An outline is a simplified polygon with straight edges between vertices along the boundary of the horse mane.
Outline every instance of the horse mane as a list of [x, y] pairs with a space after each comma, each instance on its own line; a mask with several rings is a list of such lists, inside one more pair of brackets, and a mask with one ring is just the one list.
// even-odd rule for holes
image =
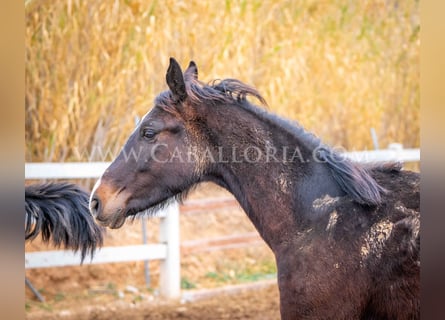
[[[186, 82], [186, 86], [187, 94], [193, 103], [200, 103], [204, 102], [212, 104], [222, 103], [237, 104], [242, 108], [256, 114], [262, 119], [267, 119], [278, 124], [286, 131], [300, 140], [307, 148], [315, 153], [318, 161], [323, 162], [328, 166], [334, 179], [345, 193], [351, 196], [354, 201], [362, 205], [375, 206], [380, 204], [382, 200], [381, 194], [387, 192], [384, 188], [380, 186], [370, 174], [372, 167], [353, 162], [331, 148], [323, 144], [319, 138], [313, 134], [305, 130], [302, 126], [295, 122], [289, 121], [272, 114], [268, 113], [247, 101], [247, 96], [252, 96], [256, 98], [265, 106], [268, 104], [256, 89], [238, 80], [229, 78], [222, 80], [214, 80], [206, 84], [194, 78]], [[166, 109], [174, 103], [169, 90], [159, 95], [156, 102]]]
[[[196, 79], [190, 79], [186, 83], [187, 94], [192, 103], [200, 103], [204, 101], [212, 104], [221, 103], [242, 103], [247, 101], [247, 97], [250, 96], [257, 98], [263, 105], [267, 106], [267, 102], [256, 89], [236, 79], [232, 79], [228, 79], [218, 80], [214, 80], [206, 84]], [[155, 100], [155, 103], [166, 110], [170, 110], [175, 103], [170, 91], [161, 92]]]
[[[283, 129], [297, 137], [311, 150], [316, 150], [316, 156], [329, 167], [332, 175], [335, 180], [344, 192], [351, 196], [354, 201], [362, 205], [375, 206], [381, 203], [381, 194], [387, 192], [384, 188], [380, 186], [370, 174], [369, 170], [376, 167], [381, 169], [381, 165], [376, 165], [367, 167], [349, 160], [345, 156], [322, 144], [320, 139], [313, 134], [307, 131], [300, 125], [267, 113], [257, 111], [263, 118], [267, 116], [270, 120], [278, 122]], [[238, 102], [246, 102], [246, 96], [254, 96], [265, 105], [267, 104], [263, 97], [253, 88], [235, 79], [226, 79], [219, 82], [212, 82], [212, 89], [224, 94], [223, 102], [228, 102], [226, 99], [236, 100]], [[241, 106], [252, 111], [252, 105], [247, 103], [242, 103]], [[215, 98], [215, 94], [210, 94], [207, 98]], [[393, 169], [397, 167], [389, 165]]]
[[342, 190], [348, 194], [356, 202], [363, 205], [374, 206], [381, 204], [381, 194], [387, 192], [384, 188], [380, 186], [370, 174], [371, 170], [390, 171], [400, 171], [400, 165], [391, 163], [381, 163], [364, 165], [359, 163], [354, 162], [342, 154], [334, 150], [328, 146], [322, 143], [321, 139], [312, 133], [306, 130], [300, 125], [278, 117], [272, 116], [275, 120], [279, 122], [280, 126], [288, 132], [299, 139], [303, 144], [307, 148], [312, 151], [314, 157], [317, 157], [317, 161], [325, 163], [328, 166], [333, 177]]
[[236, 79], [229, 79], [231, 78], [218, 81], [220, 80], [214, 80], [209, 84], [209, 88], [214, 89], [208, 91], [215, 91], [219, 93], [215, 96], [222, 96], [222, 99], [226, 102], [231, 102], [229, 100], [235, 100], [238, 102], [243, 102], [247, 101], [247, 96], [252, 96], [258, 99], [263, 105], [267, 106], [267, 102], [260, 94], [256, 89]]
[[[323, 162], [325, 162], [331, 171], [333, 177], [340, 187], [344, 191], [356, 202], [363, 205], [372, 206], [377, 206], [382, 202], [381, 194], [386, 192], [386, 190], [377, 183], [375, 179], [371, 176], [369, 171], [373, 169], [373, 166], [365, 166], [353, 162], [340, 153], [335, 152], [329, 148], [324, 146], [317, 149], [316, 153], [316, 157]], [[377, 165], [378, 170], [384, 168]], [[391, 168], [395, 168], [395, 166], [391, 166]]]
[[25, 240], [30, 241], [34, 239], [40, 234], [44, 243], [52, 242], [56, 247], [62, 246], [75, 252], [80, 250], [82, 263], [88, 252], [93, 258], [96, 248], [101, 246], [103, 242], [102, 230], [95, 222], [88, 209], [89, 194], [73, 184], [65, 183], [45, 183], [43, 184], [33, 184], [25, 187]]

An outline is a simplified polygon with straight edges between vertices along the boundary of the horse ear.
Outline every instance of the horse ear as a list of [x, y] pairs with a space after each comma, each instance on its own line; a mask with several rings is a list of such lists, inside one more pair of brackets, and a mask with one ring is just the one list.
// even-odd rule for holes
[[189, 65], [184, 74], [185, 81], [187, 81], [191, 79], [197, 80], [198, 78], [198, 71], [196, 63], [194, 61], [190, 61]]
[[174, 98], [177, 102], [181, 102], [185, 100], [187, 96], [186, 88], [183, 74], [179, 64], [174, 58], [170, 58], [170, 63], [166, 75], [166, 81], [169, 88], [173, 94]]

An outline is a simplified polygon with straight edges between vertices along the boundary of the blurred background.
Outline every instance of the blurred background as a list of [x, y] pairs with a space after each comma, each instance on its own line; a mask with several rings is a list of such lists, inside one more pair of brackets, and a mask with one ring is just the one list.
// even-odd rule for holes
[[[185, 68], [191, 59], [198, 64], [200, 80], [208, 83], [214, 79], [236, 78], [257, 88], [267, 101], [269, 110], [298, 122], [330, 145], [343, 147], [349, 150], [374, 150], [371, 128], [375, 130], [380, 147], [385, 148], [392, 142], [402, 143], [405, 148], [418, 148], [420, 144], [419, 129], [419, 77], [420, 31], [419, 2], [390, 0], [360, 1], [336, 0], [329, 1], [241, 0], [210, 1], [196, 0], [53, 1], [29, 0], [25, 2], [25, 80], [25, 162], [112, 161], [136, 125], [134, 120], [149, 111], [157, 94], [166, 89], [165, 74], [171, 55]], [[252, 224], [238, 205], [186, 212], [187, 203], [181, 209], [181, 287], [183, 291], [218, 287], [275, 278], [275, 260], [270, 250], [258, 237]], [[143, 261], [26, 270], [26, 276], [47, 299], [43, 305], [27, 288], [25, 306], [28, 319], [47, 319], [54, 310], [75, 310], [86, 305], [100, 306], [107, 302], [125, 301], [132, 305], [156, 297], [160, 263], [151, 260], [149, 267], [151, 283], [147, 285]], [[105, 246], [141, 244], [141, 222], [148, 225], [148, 242], [158, 241], [158, 219], [142, 222], [138, 219], [106, 234]], [[227, 199], [231, 195], [213, 185], [203, 185], [190, 195], [192, 201], [211, 199]], [[271, 297], [255, 293], [256, 305], [277, 312], [278, 294], [275, 287]], [[37, 241], [25, 245], [26, 252], [52, 249]], [[222, 237], [241, 238], [224, 246], [216, 241]], [[203, 245], [207, 240], [217, 242], [218, 248]], [[91, 188], [95, 180], [79, 182]], [[138, 289], [136, 293], [126, 292], [129, 285]], [[104, 319], [117, 318], [102, 311]], [[204, 317], [216, 311], [212, 305]]]
[[376, 0], [359, 2], [343, 0], [319, 1], [251, 0], [197, 1], [140, 1], [136, 0], [114, 1], [49, 1], [25, 0], [26, 26], [26, 129], [25, 161], [109, 161], [114, 158], [133, 129], [135, 116], [142, 116], [151, 108], [154, 97], [166, 88], [165, 73], [171, 55], [185, 68], [191, 59], [197, 63], [201, 80], [205, 82], [228, 77], [236, 78], [256, 87], [265, 98], [273, 112], [297, 121], [322, 138], [324, 142], [351, 150], [373, 149], [370, 129], [375, 128], [380, 147], [385, 147], [391, 142], [400, 142], [406, 147], [419, 147], [419, 1]]

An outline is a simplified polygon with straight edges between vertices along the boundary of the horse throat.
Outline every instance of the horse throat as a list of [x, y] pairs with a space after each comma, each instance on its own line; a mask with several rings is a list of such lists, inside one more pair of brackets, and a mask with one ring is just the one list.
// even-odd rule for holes
[[[311, 212], [312, 204], [317, 198], [321, 198], [325, 195], [336, 196], [342, 194], [325, 165], [302, 159], [296, 159], [292, 162], [281, 161], [281, 152], [275, 159], [251, 161], [255, 158], [246, 158], [248, 152], [243, 152], [245, 146], [235, 145], [228, 147], [227, 157], [234, 160], [220, 162], [215, 165], [208, 179], [223, 187], [233, 194], [262, 237], [272, 250], [283, 242], [288, 240], [290, 234], [302, 231], [307, 227], [311, 219]], [[310, 157], [310, 153], [304, 150], [303, 157]], [[231, 151], [233, 146], [238, 152]]]

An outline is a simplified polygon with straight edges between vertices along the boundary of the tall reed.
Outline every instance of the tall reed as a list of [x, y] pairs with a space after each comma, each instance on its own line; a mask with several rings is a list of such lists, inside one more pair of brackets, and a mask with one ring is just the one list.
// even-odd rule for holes
[[25, 161], [69, 161], [112, 160], [134, 127], [134, 117], [144, 115], [151, 107], [155, 95], [166, 88], [164, 76], [169, 56], [175, 56], [184, 67], [191, 58], [197, 62], [202, 80], [209, 81], [215, 78], [234, 77], [255, 86], [265, 97], [272, 111], [298, 121], [321, 137], [325, 142], [351, 149], [373, 149], [370, 128], [375, 128], [381, 147], [396, 140], [408, 147], [419, 147], [419, 1], [354, 1], [342, 0], [322, 1], [248, 0], [204, 1], [200, 0], [182, 1], [139, 1], [135, 0], [117, 1], [44, 1], [26, 1], [26, 97], [26, 136]]

